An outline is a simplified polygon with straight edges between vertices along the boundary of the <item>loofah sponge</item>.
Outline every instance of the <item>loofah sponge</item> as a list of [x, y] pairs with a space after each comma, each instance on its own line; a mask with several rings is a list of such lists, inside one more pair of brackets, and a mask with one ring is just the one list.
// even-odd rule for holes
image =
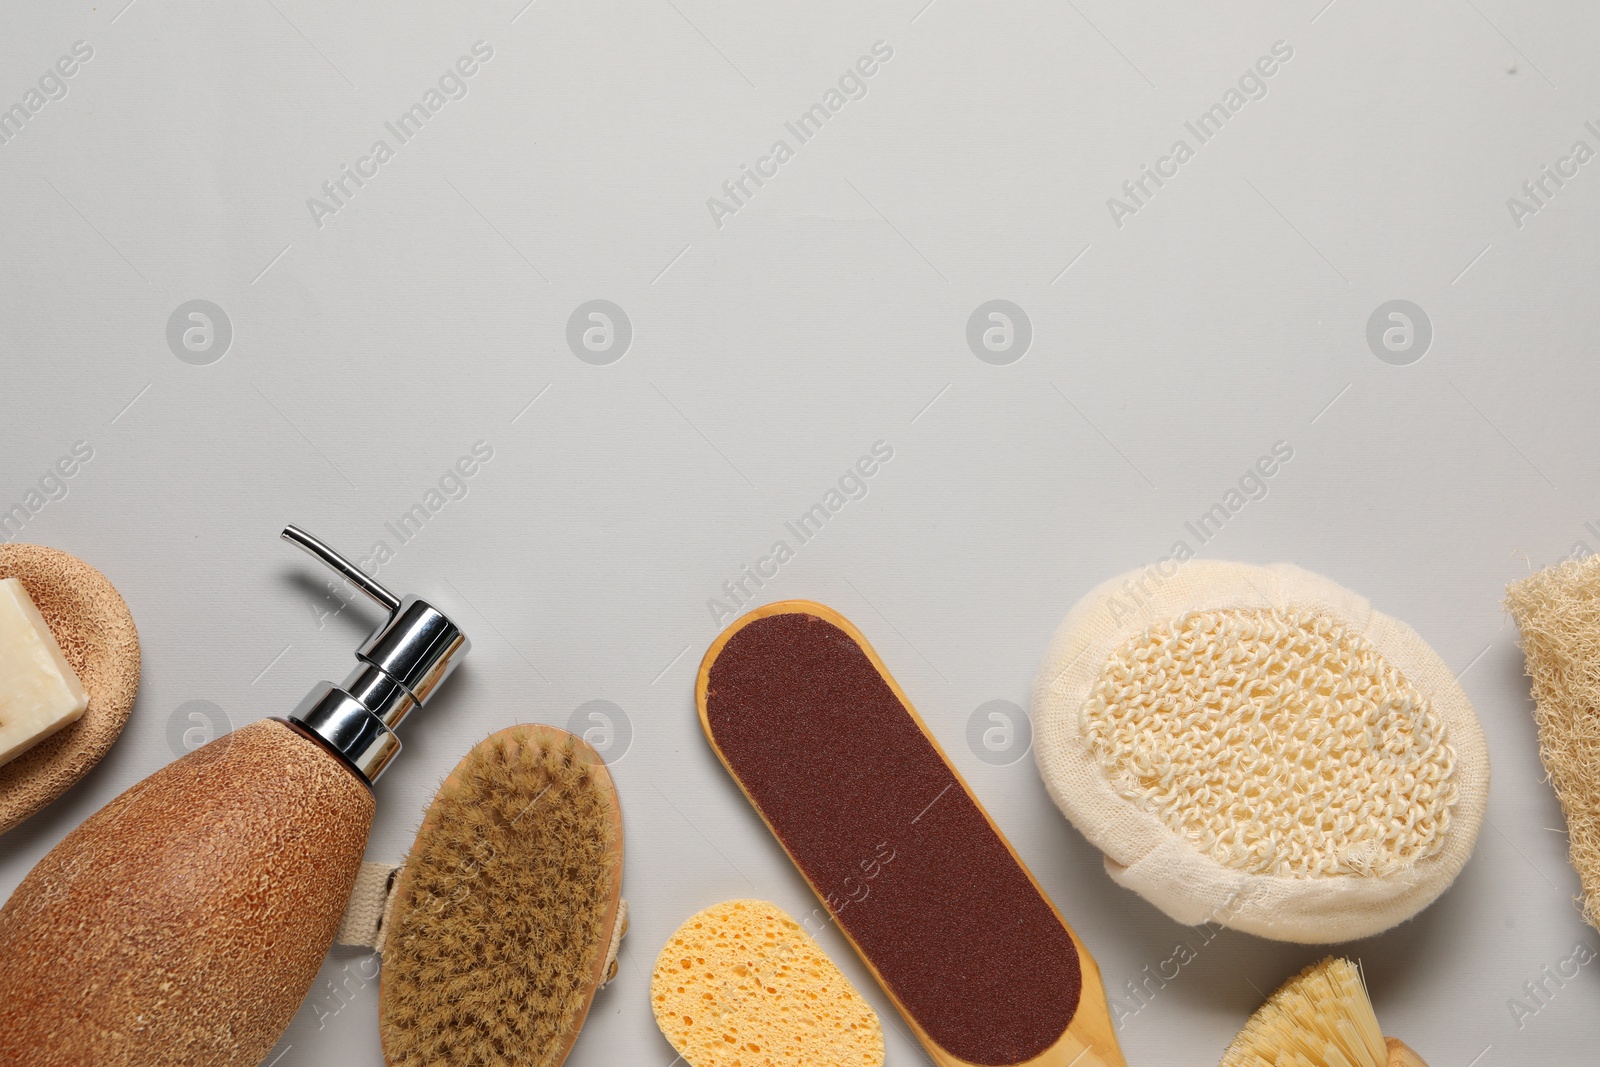
[[1580, 876], [1584, 894], [1584, 918], [1600, 929], [1600, 556], [1591, 556], [1546, 569], [1508, 587], [1507, 606], [1518, 623], [1527, 671], [1531, 678], [1542, 760], [1568, 820], [1570, 861]]
[[582, 740], [555, 728], [523, 725], [500, 731], [475, 747], [442, 784], [396, 883], [386, 926], [380, 996], [380, 1027], [386, 1059], [392, 1067], [555, 1067], [565, 1061], [605, 974], [608, 948], [618, 925], [622, 863], [622, 821], [615, 788], [600, 756]]
[[651, 987], [653, 1010], [661, 1030], [689, 1067], [881, 1067], [885, 1059], [884, 1037], [876, 1013], [807, 933], [778, 906], [759, 900], [734, 900], [705, 909], [685, 922], [666, 944], [657, 960]]
[[1331, 875], [1392, 876], [1442, 849], [1459, 792], [1444, 724], [1430, 702], [1362, 637], [1337, 621], [1304, 608], [1281, 610], [1199, 611], [1150, 627], [1114, 651], [1083, 712], [1083, 731], [1096, 758], [1124, 798], [1155, 815], [1222, 865], [1252, 873], [1304, 878]]
[[1036, 758], [1052, 796], [1067, 815], [1104, 852], [1111, 877], [1139, 892], [1181, 923], [1214, 922], [1275, 939], [1317, 943], [1372, 936], [1414, 914], [1445, 890], [1471, 853], [1488, 799], [1488, 756], [1477, 718], [1448, 668], [1416, 634], [1349, 591], [1297, 568], [1191, 561], [1167, 577], [1144, 573], [1113, 580], [1086, 597], [1064, 621], [1035, 685]]

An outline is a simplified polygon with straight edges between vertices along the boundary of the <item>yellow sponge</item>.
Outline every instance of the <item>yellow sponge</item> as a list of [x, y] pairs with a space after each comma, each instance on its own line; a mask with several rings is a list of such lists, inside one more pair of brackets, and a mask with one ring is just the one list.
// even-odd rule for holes
[[444, 782], [430, 808], [395, 888], [385, 939], [380, 996], [380, 1028], [386, 1060], [391, 1067], [557, 1066], [566, 1059], [602, 981], [620, 904], [622, 821], [615, 788], [600, 756], [583, 740], [551, 727], [526, 725], [503, 730], [476, 746]]
[[657, 959], [651, 991], [655, 1019], [669, 1041], [691, 1067], [881, 1067], [885, 1058], [883, 1034], [877, 1014], [810, 936], [778, 906], [761, 900], [734, 900], [703, 910], [684, 923], [668, 942]]

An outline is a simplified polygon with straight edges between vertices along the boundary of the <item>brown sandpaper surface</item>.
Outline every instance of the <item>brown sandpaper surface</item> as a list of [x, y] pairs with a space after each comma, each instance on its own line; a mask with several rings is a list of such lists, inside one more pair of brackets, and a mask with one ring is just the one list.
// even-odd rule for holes
[[973, 1064], [1007, 1065], [1025, 1062], [1052, 1046], [1071, 1023], [1081, 994], [1082, 972], [1070, 934], [872, 661], [847, 633], [817, 616], [794, 612], [755, 619], [732, 636], [709, 670], [705, 713], [714, 741], [743, 787], [834, 915], [909, 1015], [942, 1049]]

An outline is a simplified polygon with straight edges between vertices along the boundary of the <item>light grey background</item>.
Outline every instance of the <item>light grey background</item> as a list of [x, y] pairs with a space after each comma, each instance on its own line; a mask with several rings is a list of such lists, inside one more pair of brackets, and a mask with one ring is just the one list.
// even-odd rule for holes
[[[174, 757], [168, 727], [208, 700], [235, 725], [286, 712], [319, 677], [341, 677], [375, 614], [362, 604], [319, 621], [319, 575], [275, 534], [289, 520], [362, 555], [479, 440], [495, 455], [378, 575], [455, 613], [476, 643], [451, 692], [407, 728], [407, 751], [384, 780], [369, 858], [399, 860], [439, 779], [485, 733], [520, 720], [565, 724], [586, 701], [609, 700], [627, 715], [632, 747], [610, 752], [626, 809], [632, 932], [570, 1063], [670, 1064], [646, 997], [653, 956], [681, 919], [717, 900], [762, 895], [801, 915], [810, 895], [706, 747], [692, 709], [692, 676], [717, 627], [708, 604], [879, 439], [894, 457], [757, 596], [830, 602], [864, 628], [985, 803], [1098, 959], [1113, 995], [1187, 941], [1199, 956], [1120, 1030], [1130, 1065], [1212, 1064], [1260, 997], [1319, 950], [1183, 929], [1108, 881], [1094, 852], [1052, 807], [1029, 760], [994, 767], [965, 744], [969, 716], [992, 699], [1023, 704], [1052, 627], [1092, 584], [1161, 556], [1279, 440], [1295, 456], [1200, 554], [1258, 562], [1290, 560], [1349, 585], [1418, 629], [1462, 675], [1492, 744], [1495, 787], [1477, 854], [1449, 895], [1411, 924], [1357, 946], [1384, 1024], [1438, 1066], [1589, 1062], [1600, 1039], [1600, 969], [1592, 964], [1519, 1028], [1508, 1001], [1596, 934], [1579, 921], [1559, 809], [1542, 776], [1515, 631], [1499, 605], [1505, 581], [1600, 542], [1592, 427], [1600, 376], [1591, 348], [1600, 162], [1590, 162], [1519, 226], [1506, 202], [1600, 121], [1599, 11], [1576, 0], [1268, 3], [718, 3], [700, 0], [442, 3], [9, 3], [0, 17], [0, 106], [18, 101], [79, 40], [95, 54], [0, 152], [0, 509], [12, 506], [79, 440], [95, 455], [19, 537], [76, 552], [111, 575], [136, 614], [147, 667], [134, 721], [103, 765], [53, 808], [0, 840], [0, 893], [97, 807]], [[337, 950], [274, 1062], [379, 1064], [375, 984], [359, 985], [360, 956]], [[1280, 40], [1294, 58], [1120, 228], [1106, 204]], [[894, 57], [719, 228], [708, 204], [880, 41]], [[968, 316], [994, 298], [1021, 306], [1034, 336], [1021, 360], [993, 366], [967, 347]], [[1422, 307], [1434, 336], [1420, 361], [1392, 366], [1368, 349], [1368, 316], [1397, 298]], [[596, 366], [568, 350], [568, 317], [596, 298], [624, 308], [634, 335], [621, 360]], [[168, 348], [168, 316], [191, 299], [214, 302], [233, 327], [223, 359], [194, 366]], [[479, 40], [494, 57], [404, 146], [384, 130]], [[381, 137], [396, 154], [319, 229], [306, 202]], [[883, 1015], [893, 1066], [921, 1061], [901, 1022], [835, 931], [822, 941]]]

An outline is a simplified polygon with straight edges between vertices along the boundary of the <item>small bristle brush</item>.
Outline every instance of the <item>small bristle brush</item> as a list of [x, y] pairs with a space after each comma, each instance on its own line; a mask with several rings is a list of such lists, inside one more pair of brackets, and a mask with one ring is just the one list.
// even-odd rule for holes
[[1254, 1014], [1227, 1050], [1219, 1067], [1427, 1067], [1423, 1060], [1401, 1041], [1383, 1036], [1358, 966], [1348, 959], [1328, 958], [1296, 975], [1276, 991]]

